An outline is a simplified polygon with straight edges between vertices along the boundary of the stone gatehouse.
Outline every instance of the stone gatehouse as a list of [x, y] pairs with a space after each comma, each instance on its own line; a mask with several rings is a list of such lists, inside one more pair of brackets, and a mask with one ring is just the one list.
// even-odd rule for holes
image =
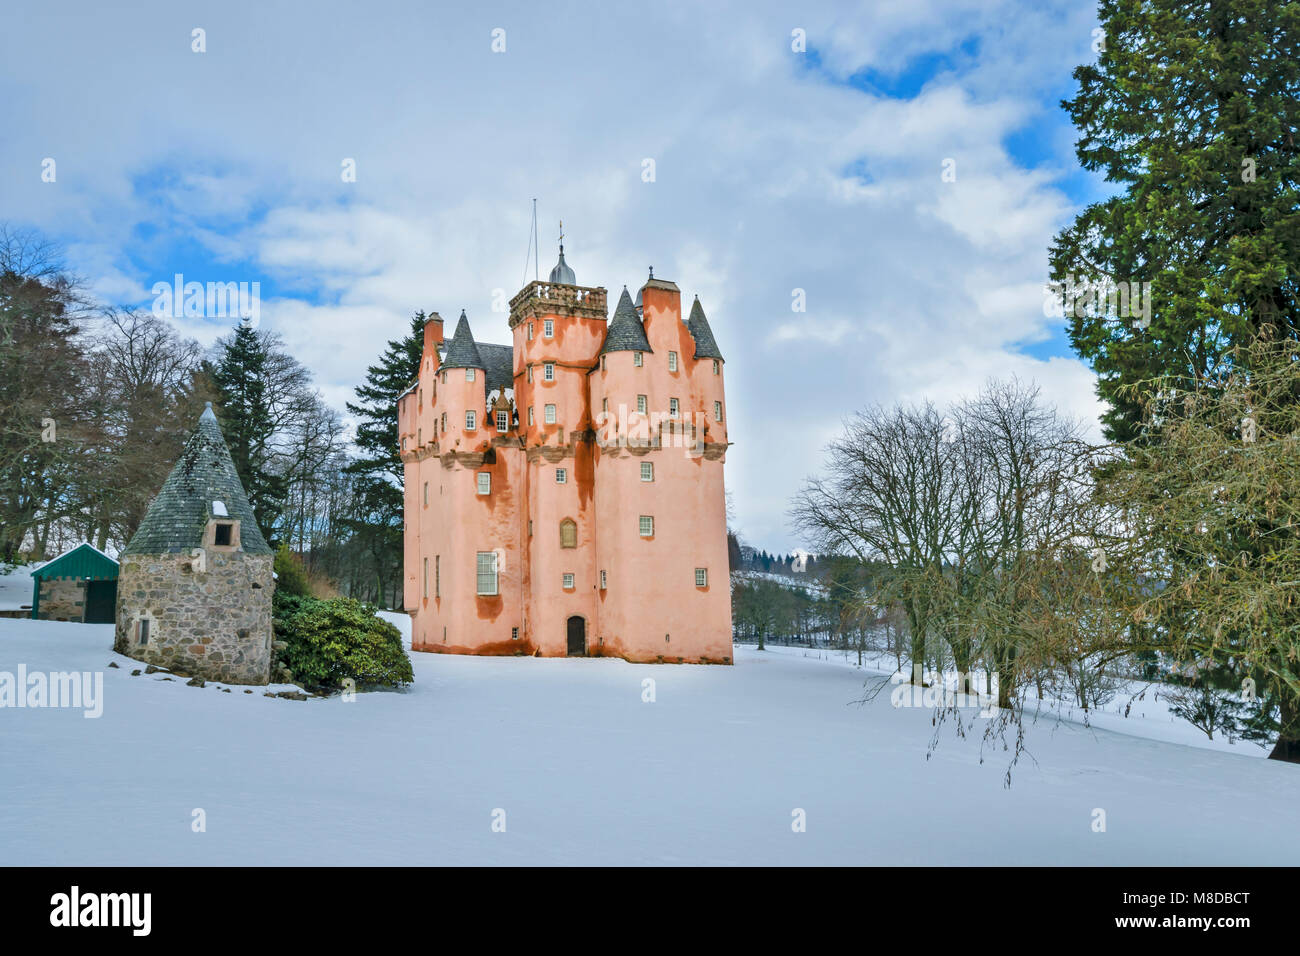
[[268, 684], [272, 655], [273, 554], [259, 529], [210, 404], [172, 471], [120, 559], [114, 650], [139, 660], [207, 679], [246, 684]]

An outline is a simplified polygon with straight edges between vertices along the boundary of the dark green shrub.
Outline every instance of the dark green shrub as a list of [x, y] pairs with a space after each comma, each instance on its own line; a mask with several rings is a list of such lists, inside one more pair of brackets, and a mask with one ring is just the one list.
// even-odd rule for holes
[[412, 665], [403, 648], [400, 633], [394, 625], [378, 617], [373, 606], [348, 598], [321, 599], [284, 593], [277, 589], [273, 599], [275, 636], [286, 645], [278, 654], [280, 662], [292, 671], [295, 681], [303, 686], [333, 690], [341, 688], [345, 679], [352, 678], [358, 687], [401, 686], [413, 681]]
[[275, 555], [273, 569], [276, 576], [276, 594], [310, 596], [312, 591], [308, 577], [300, 558], [292, 553], [286, 544], [281, 543]]

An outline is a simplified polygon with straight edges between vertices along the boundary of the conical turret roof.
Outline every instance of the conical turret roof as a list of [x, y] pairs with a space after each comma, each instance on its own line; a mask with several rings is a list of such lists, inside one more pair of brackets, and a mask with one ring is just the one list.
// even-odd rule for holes
[[239, 540], [243, 552], [255, 554], [272, 554], [261, 533], [216, 418], [209, 403], [184, 448], [176, 464], [149, 508], [144, 519], [125, 549], [122, 555], [184, 553], [203, 545], [206, 526], [211, 517], [227, 517], [240, 521]]
[[695, 358], [723, 359], [705, 315], [699, 300], [696, 295], [687, 321], [688, 329], [695, 341]]
[[613, 317], [608, 326], [606, 338], [601, 353], [624, 350], [652, 352], [643, 325], [626, 287], [624, 288]]
[[466, 314], [462, 311], [454, 333], [441, 364], [441, 368], [469, 368], [486, 369], [485, 365], [472, 335]]

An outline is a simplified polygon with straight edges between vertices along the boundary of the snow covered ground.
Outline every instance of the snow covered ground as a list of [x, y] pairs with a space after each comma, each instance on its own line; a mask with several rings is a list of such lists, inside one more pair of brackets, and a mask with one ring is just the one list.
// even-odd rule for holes
[[[103, 716], [86, 720], [78, 709], [0, 709], [0, 862], [10, 864], [982, 864], [1294, 864], [1300, 856], [1300, 767], [1224, 752], [1044, 721], [1029, 729], [1029, 752], [1004, 789], [1005, 753], [982, 751], [980, 738], [944, 736], [930, 760], [931, 710], [891, 707], [888, 691], [858, 706], [867, 675], [838, 659], [805, 658], [800, 651], [738, 649], [736, 666], [635, 665], [613, 660], [413, 656], [416, 682], [408, 691], [299, 702], [162, 680], [163, 674], [129, 676], [138, 663], [111, 652], [111, 626], [0, 619], [0, 672], [89, 670], [104, 673]], [[206, 833], [190, 829], [195, 808], [205, 811]], [[1105, 810], [1106, 832], [1093, 832], [1096, 809]], [[806, 815], [806, 833], [791, 830], [798, 809]], [[643, 701], [646, 678], [654, 679], [655, 702]]]
[[30, 609], [33, 596], [33, 580], [30, 573], [42, 566], [44, 561], [21, 567], [16, 567], [0, 564], [0, 610], [16, 610], [24, 607]]

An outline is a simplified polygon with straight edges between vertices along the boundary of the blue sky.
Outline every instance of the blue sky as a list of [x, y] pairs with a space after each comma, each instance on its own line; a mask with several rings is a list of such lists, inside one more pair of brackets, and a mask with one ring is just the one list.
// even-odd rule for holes
[[[10, 117], [0, 151], [0, 216], [61, 240], [72, 266], [106, 304], [149, 306], [154, 281], [261, 282], [262, 318], [312, 371], [326, 400], [340, 409], [387, 339], [403, 333], [416, 308], [454, 318], [464, 307], [480, 340], [506, 342], [505, 315], [491, 311], [494, 296], [520, 287], [533, 197], [538, 197], [543, 272], [553, 263], [558, 220], [564, 218], [567, 256], [582, 284], [637, 288], [650, 265], [703, 302], [726, 360], [732, 437], [726, 472], [740, 531], [760, 548], [788, 550], [800, 544], [787, 526], [785, 505], [847, 413], [870, 402], [959, 399], [995, 376], [1034, 379], [1060, 408], [1093, 423], [1098, 411], [1091, 372], [1073, 357], [1059, 322], [1042, 314], [1047, 248], [1054, 233], [1107, 187], [1074, 162], [1074, 133], [1058, 101], [1073, 94], [1072, 69], [1092, 57], [1093, 5], [972, 0], [814, 4], [501, 5], [441, 9], [413, 2], [319, 4], [308, 13], [269, 4], [47, 4], [31, 10], [0, 38], [0, 92]], [[220, 320], [179, 319], [180, 330], [207, 344], [228, 330]], [[56, 182], [40, 182], [43, 159], [57, 161]], [[356, 160], [357, 181], [342, 181], [341, 163]], [[206, 51], [192, 51], [193, 29], [205, 30]], [[505, 30], [505, 51], [491, 49], [495, 29]], [[955, 163], [956, 181], [941, 180], [944, 161]], [[808, 310], [791, 310], [800, 289]]]

